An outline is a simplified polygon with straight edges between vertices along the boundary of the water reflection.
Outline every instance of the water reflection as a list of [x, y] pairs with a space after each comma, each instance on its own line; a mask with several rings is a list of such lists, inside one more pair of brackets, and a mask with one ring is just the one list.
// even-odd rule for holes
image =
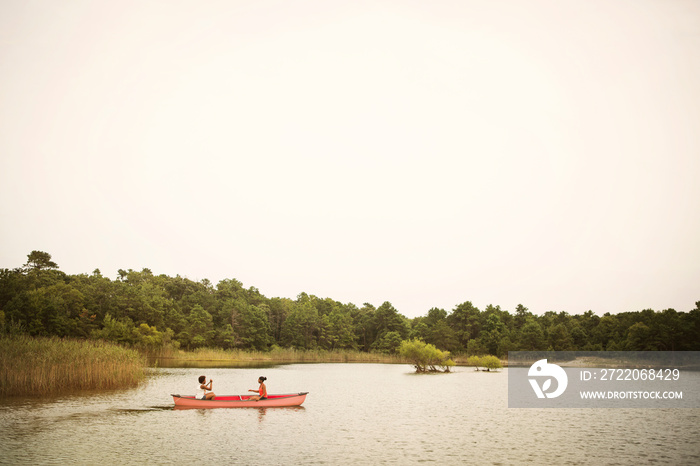
[[117, 413], [130, 414], [140, 414], [149, 412], [154, 411], [169, 411], [173, 409], [173, 406], [153, 406], [149, 407], [132, 409], [117, 409], [111, 410]]
[[[233, 407], [192, 406], [179, 406], [175, 405], [175, 406], [162, 407], [158, 407], [158, 409], [162, 409], [182, 411], [193, 410], [251, 410], [249, 411], [257, 410], [265, 410], [270, 409], [278, 411], [289, 410], [305, 410], [304, 406], [273, 407]], [[148, 411], [146, 410], [130, 410], [133, 411]]]

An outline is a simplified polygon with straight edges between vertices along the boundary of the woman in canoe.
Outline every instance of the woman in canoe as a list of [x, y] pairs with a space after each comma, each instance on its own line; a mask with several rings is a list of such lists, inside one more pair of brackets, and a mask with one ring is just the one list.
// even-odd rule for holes
[[264, 381], [268, 379], [267, 378], [262, 376], [260, 376], [258, 380], [258, 381], [260, 385], [258, 390], [251, 389], [248, 391], [253, 392], [258, 392], [258, 396], [253, 396], [249, 397], [250, 402], [251, 401], [256, 401], [263, 400], [267, 399], [267, 394], [266, 387], [264, 383]]
[[212, 384], [213, 380], [211, 378], [208, 384], [205, 384], [206, 379], [207, 378], [203, 375], [198, 378], [199, 385], [195, 393], [195, 398], [205, 400], [214, 400], [216, 396], [212, 391]]

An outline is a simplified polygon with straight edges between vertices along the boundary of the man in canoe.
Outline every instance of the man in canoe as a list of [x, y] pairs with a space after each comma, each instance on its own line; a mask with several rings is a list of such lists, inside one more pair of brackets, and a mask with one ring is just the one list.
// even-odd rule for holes
[[213, 380], [211, 378], [208, 384], [205, 384], [206, 379], [207, 378], [203, 375], [198, 378], [199, 385], [195, 393], [195, 398], [205, 400], [214, 400], [216, 396], [212, 391], [212, 384]]
[[265, 380], [267, 380], [266, 377], [260, 376], [258, 380], [258, 381], [260, 385], [258, 390], [255, 390], [251, 389], [248, 391], [254, 392], [258, 391], [259, 395], [257, 396], [253, 396], [249, 397], [249, 401], [256, 401], [263, 400], [267, 399], [267, 394], [266, 387], [264, 383]]

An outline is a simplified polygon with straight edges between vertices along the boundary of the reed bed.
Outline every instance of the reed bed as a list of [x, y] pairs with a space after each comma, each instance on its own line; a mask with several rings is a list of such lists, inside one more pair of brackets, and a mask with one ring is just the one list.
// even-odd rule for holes
[[371, 353], [349, 350], [335, 350], [331, 351], [321, 350], [302, 350], [291, 348], [275, 348], [269, 351], [231, 350], [200, 348], [192, 351], [175, 350], [148, 355], [152, 357], [191, 361], [222, 361], [241, 362], [264, 361], [286, 363], [406, 363], [405, 359], [399, 356], [380, 353]]
[[43, 395], [81, 390], [122, 388], [136, 385], [145, 378], [145, 358], [136, 351], [128, 349], [100, 340], [81, 340], [19, 336], [2, 336], [0, 340], [0, 396], [25, 395]]

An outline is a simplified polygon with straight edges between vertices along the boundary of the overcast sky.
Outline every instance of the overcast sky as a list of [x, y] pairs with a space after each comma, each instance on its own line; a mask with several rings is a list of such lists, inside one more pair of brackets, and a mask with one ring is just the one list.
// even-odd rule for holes
[[151, 269], [155, 274], [180, 275], [194, 280], [235, 278], [269, 297], [296, 297], [301, 291], [357, 305], [389, 301], [406, 317], [424, 316], [432, 306], [450, 310], [468, 299], [481, 309], [492, 303], [512, 312], [520, 302], [537, 314], [552, 311], [611, 313], [647, 309], [689, 311], [700, 298], [700, 2], [671, 0], [337, 1], [328, 0], [204, 1], [1, 0], [0, 11], [0, 268], [20, 267], [31, 250], [47, 251], [68, 274], [90, 273], [97, 268], [113, 279], [119, 269]]

